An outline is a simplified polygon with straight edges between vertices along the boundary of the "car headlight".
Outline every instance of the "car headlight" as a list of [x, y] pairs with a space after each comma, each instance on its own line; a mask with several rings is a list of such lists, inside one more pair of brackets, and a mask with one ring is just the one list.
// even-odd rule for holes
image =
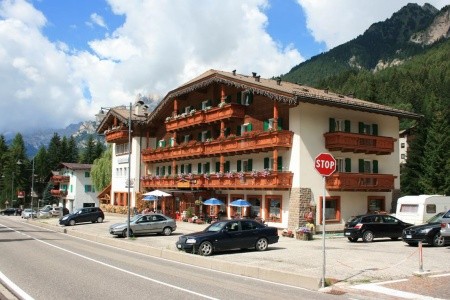
[[61, 219], [63, 220], [67, 220], [68, 218], [68, 216], [65, 216]]
[[426, 234], [432, 230], [432, 228], [427, 228], [425, 229], [421, 229], [419, 232], [419, 233]]
[[194, 238], [189, 238], [186, 240], [186, 244], [195, 244], [196, 243], [196, 239]]

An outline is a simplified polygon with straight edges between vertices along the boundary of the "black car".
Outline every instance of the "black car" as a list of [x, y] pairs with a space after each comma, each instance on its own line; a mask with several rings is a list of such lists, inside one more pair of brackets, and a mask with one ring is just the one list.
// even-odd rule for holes
[[411, 246], [417, 246], [420, 241], [436, 247], [441, 247], [450, 241], [449, 239], [445, 239], [441, 236], [440, 232], [441, 226], [441, 221], [443, 216], [446, 212], [440, 212], [428, 220], [425, 224], [409, 227], [403, 230], [402, 237], [403, 241], [407, 243]]
[[278, 233], [278, 229], [274, 227], [268, 227], [254, 220], [249, 220], [244, 219], [240, 220], [227, 220], [215, 222], [202, 231], [181, 236], [176, 243], [177, 248], [188, 252], [197, 253], [201, 255], [208, 256], [217, 251], [236, 249], [254, 248], [259, 251], [263, 251], [267, 250], [269, 244], [277, 243], [279, 239]]
[[79, 209], [70, 214], [68, 214], [59, 219], [59, 224], [61, 225], [65, 225], [65, 226], [69, 225], [73, 226], [77, 223], [90, 222], [94, 223], [96, 222], [100, 223], [103, 222], [104, 218], [104, 214], [102, 210], [98, 207], [85, 207], [80, 209]]
[[0, 215], [12, 215], [16, 216], [21, 215], [22, 211], [20, 208], [7, 208], [5, 209], [1, 211], [0, 210]]
[[351, 218], [345, 225], [344, 232], [344, 236], [347, 237], [350, 242], [356, 242], [360, 237], [365, 242], [372, 242], [374, 238], [391, 238], [392, 240], [396, 240], [400, 238], [404, 229], [413, 225], [414, 224], [406, 223], [390, 215], [374, 214], [368, 214], [366, 215], [361, 215]]

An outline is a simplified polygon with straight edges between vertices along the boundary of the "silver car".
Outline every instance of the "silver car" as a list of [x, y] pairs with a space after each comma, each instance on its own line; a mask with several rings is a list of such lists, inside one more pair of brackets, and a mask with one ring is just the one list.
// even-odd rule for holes
[[450, 237], [450, 210], [445, 213], [441, 220], [441, 228], [440, 232], [442, 237]]
[[[161, 234], [166, 236], [170, 235], [174, 230], [175, 232], [177, 226], [175, 220], [165, 215], [156, 213], [150, 214], [140, 214], [136, 215], [130, 219], [130, 236], [144, 235], [151, 233]], [[127, 237], [127, 222], [110, 225], [109, 230], [110, 234], [125, 237]]]

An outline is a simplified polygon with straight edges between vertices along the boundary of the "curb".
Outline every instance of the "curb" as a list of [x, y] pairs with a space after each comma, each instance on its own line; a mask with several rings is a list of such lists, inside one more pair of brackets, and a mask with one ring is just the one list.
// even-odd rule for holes
[[141, 245], [137, 246], [131, 242], [113, 239], [91, 234], [68, 230], [57, 226], [39, 222], [35, 222], [36, 225], [53, 231], [62, 233], [119, 248], [168, 260], [182, 263], [216, 271], [228, 273], [272, 282], [282, 284], [300, 287], [305, 289], [318, 291], [320, 287], [321, 278], [315, 278], [289, 272], [285, 272], [274, 269], [263, 268], [228, 262], [216, 259], [213, 257], [205, 257], [188, 253], [161, 248], [157, 248], [145, 245]]

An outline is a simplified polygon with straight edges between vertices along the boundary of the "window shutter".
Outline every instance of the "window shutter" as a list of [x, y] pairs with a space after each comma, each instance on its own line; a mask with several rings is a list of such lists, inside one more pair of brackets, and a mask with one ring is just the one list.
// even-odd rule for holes
[[283, 130], [283, 125], [282, 118], [278, 118], [277, 123], [278, 121], [278, 130]]
[[211, 138], [211, 131], [208, 130], [206, 134], [206, 138]]
[[365, 133], [364, 132], [364, 124], [363, 122], [359, 122], [358, 125], [359, 131], [357, 131], [361, 134]]
[[263, 131], [268, 131], [269, 127], [269, 121], [268, 120], [264, 120], [263, 125]]
[[335, 130], [335, 119], [333, 118], [329, 118], [329, 132], [334, 132]]
[[252, 159], [249, 159], [247, 163], [248, 171], [252, 171], [253, 170], [252, 165]]
[[163, 175], [164, 177], [165, 173], [165, 166], [162, 166], [161, 171], [161, 175]]
[[241, 136], [241, 132], [242, 126], [240, 125], [238, 125], [236, 131], [236, 136]]
[[378, 125], [376, 124], [372, 124], [372, 135], [378, 136], [376, 135], [378, 135]]
[[250, 123], [248, 123], [247, 128], [247, 132], [253, 131], [252, 130], [252, 124]]
[[378, 162], [377, 160], [373, 160], [373, 173], [376, 173], [377, 175], [378, 171]]
[[172, 166], [169, 165], [168, 168], [168, 175], [171, 175], [172, 173]]
[[198, 139], [196, 140], [201, 141], [202, 139], [202, 134], [200, 131], [198, 134]]
[[241, 100], [242, 96], [242, 92], [237, 92], [237, 97], [236, 101], [238, 104], [242, 104]]
[[159, 167], [156, 167], [156, 175], [159, 175], [160, 169]]
[[181, 166], [181, 173], [184, 174], [184, 171], [185, 167], [183, 163]]
[[349, 158], [345, 158], [345, 172], [351, 172], [351, 159]]
[[208, 99], [206, 105], [208, 106], [212, 106], [212, 102], [211, 99]]
[[216, 162], [215, 165], [215, 171], [216, 173], [220, 172], [220, 162]]
[[277, 160], [278, 166], [278, 171], [282, 171], [282, 156], [278, 156]]
[[162, 147], [165, 147], [166, 145], [166, 141], [164, 139], [162, 142]]
[[198, 163], [197, 173], [200, 174], [201, 173], [202, 165], [201, 163]]
[[253, 103], [253, 94], [252, 92], [248, 92], [246, 95], [246, 104], [250, 105], [251, 104]]
[[237, 172], [240, 172], [242, 169], [242, 161], [241, 160], [237, 160]]
[[210, 173], [210, 164], [208, 161], [205, 165], [205, 168], [204, 173]]
[[225, 163], [224, 170], [226, 172], [230, 172], [230, 161], [226, 161]]
[[225, 127], [224, 134], [226, 136], [228, 136], [230, 133], [230, 129], [228, 126], [226, 129]]
[[350, 120], [345, 120], [344, 123], [344, 131], [346, 132], [350, 132], [351, 130], [351, 124]]
[[192, 171], [192, 164], [188, 164], [188, 173], [191, 173]]
[[269, 157], [265, 157], [264, 160], [264, 169], [270, 169], [269, 162], [270, 164], [270, 160]]
[[359, 173], [364, 173], [364, 159], [359, 159]]

